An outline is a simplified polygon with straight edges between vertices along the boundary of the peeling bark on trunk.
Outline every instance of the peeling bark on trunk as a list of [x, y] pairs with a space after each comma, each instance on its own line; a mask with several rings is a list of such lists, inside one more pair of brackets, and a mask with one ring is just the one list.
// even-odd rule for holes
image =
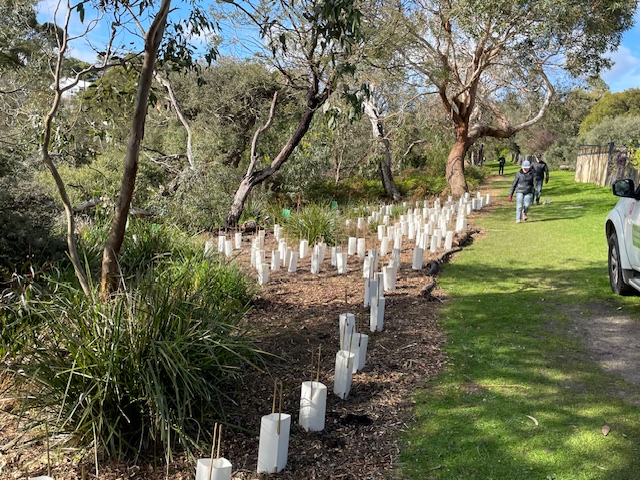
[[117, 286], [119, 273], [118, 257], [124, 238], [127, 218], [134, 189], [138, 166], [138, 161], [140, 146], [144, 133], [149, 93], [159, 46], [163, 36], [170, 7], [171, 0], [163, 0], [161, 5], [145, 38], [145, 54], [139, 81], [130, 136], [124, 161], [124, 169], [120, 191], [111, 228], [103, 254], [100, 293], [103, 298], [107, 297]]
[[451, 190], [451, 194], [456, 197], [461, 197], [468, 191], [468, 187], [466, 181], [464, 173], [464, 159], [468, 149], [464, 140], [465, 139], [457, 138], [448, 156], [446, 167], [446, 180]]
[[381, 144], [382, 153], [379, 164], [379, 170], [384, 190], [394, 201], [398, 201], [402, 198], [396, 187], [394, 182], [391, 168], [392, 162], [392, 156], [390, 150], [390, 143], [384, 134], [384, 124], [371, 100], [366, 100], [363, 103], [365, 113], [369, 119], [372, 126], [373, 137]]

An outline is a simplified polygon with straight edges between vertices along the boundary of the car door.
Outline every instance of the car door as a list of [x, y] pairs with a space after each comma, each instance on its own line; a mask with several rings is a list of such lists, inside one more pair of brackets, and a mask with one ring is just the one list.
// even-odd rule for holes
[[623, 219], [624, 227], [624, 242], [627, 254], [632, 267], [636, 270], [640, 270], [640, 202], [633, 199], [628, 199]]

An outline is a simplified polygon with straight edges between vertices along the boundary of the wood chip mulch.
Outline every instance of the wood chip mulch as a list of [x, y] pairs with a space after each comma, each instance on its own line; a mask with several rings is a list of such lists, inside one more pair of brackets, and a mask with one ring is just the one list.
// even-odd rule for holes
[[[268, 373], [253, 372], [245, 376], [243, 382], [229, 386], [234, 390], [223, 435], [221, 454], [233, 464], [233, 480], [268, 478], [256, 473], [261, 416], [271, 413], [275, 379], [283, 383], [283, 411], [292, 415], [287, 467], [281, 473], [268, 477], [284, 479], [397, 479], [398, 442], [400, 433], [410, 427], [412, 421], [413, 393], [417, 388], [429, 388], [428, 380], [441, 371], [447, 362], [441, 348], [445, 340], [436, 320], [437, 308], [444, 299], [443, 292], [432, 286], [436, 278], [411, 269], [413, 244], [404, 240], [396, 291], [385, 293], [386, 303], [383, 332], [371, 333], [368, 328], [369, 310], [363, 307], [364, 285], [361, 260], [354, 256], [349, 258], [348, 275], [339, 275], [326, 258], [320, 274], [310, 274], [310, 258], [300, 260], [297, 273], [271, 272], [270, 282], [261, 288], [247, 319], [259, 335], [259, 347], [278, 357]], [[47, 473], [46, 445], [41, 441], [29, 444], [16, 427], [15, 403], [6, 398], [0, 401], [0, 479], [18, 479]], [[333, 394], [333, 375], [335, 356], [339, 346], [338, 317], [343, 312], [354, 313], [361, 331], [370, 335], [365, 369], [354, 374], [350, 393], [344, 400]], [[321, 345], [320, 381], [328, 387], [325, 430], [321, 432], [306, 432], [297, 424], [301, 382], [315, 379], [316, 369], [312, 364], [312, 357]], [[169, 466], [135, 465], [100, 461], [98, 478], [108, 480], [143, 479], [195, 479], [195, 465], [179, 456]], [[80, 460], [80, 452], [53, 448], [51, 454], [51, 474], [54, 479], [69, 479], [96, 478], [91, 454]], [[248, 269], [250, 238], [245, 238], [242, 251], [235, 260]], [[367, 248], [378, 248], [378, 242], [373, 232], [367, 237]], [[277, 247], [273, 235], [267, 235], [267, 252]], [[462, 237], [467, 244], [473, 240], [469, 234], [455, 237], [454, 247]], [[440, 256], [432, 254], [425, 255], [425, 263]]]

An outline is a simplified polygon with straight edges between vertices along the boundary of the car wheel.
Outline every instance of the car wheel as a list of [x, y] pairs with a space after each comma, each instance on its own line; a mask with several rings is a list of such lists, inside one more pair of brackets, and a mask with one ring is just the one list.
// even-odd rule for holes
[[619, 246], [617, 236], [614, 231], [609, 237], [608, 242], [608, 270], [611, 288], [614, 293], [618, 295], [631, 295], [635, 290], [624, 282], [623, 273], [620, 257]]

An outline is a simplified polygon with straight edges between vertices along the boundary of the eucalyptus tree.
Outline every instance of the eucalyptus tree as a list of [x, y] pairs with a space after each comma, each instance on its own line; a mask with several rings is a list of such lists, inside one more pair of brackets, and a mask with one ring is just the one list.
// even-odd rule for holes
[[[340, 85], [340, 79], [353, 70], [351, 53], [353, 45], [360, 41], [360, 13], [354, 0], [303, 0], [296, 2], [276, 0], [271, 2], [235, 1], [224, 2], [233, 7], [230, 11], [242, 25], [256, 27], [259, 39], [252, 45], [254, 53], [269, 61], [273, 69], [278, 72], [283, 89], [292, 89], [304, 92], [304, 103], [297, 121], [291, 126], [292, 130], [275, 155], [260, 155], [259, 146], [261, 137], [270, 127], [274, 120], [280, 93], [275, 93], [266, 119], [255, 132], [252, 140], [249, 165], [238, 187], [226, 221], [227, 226], [236, 225], [252, 189], [276, 173], [289, 158], [307, 132], [315, 115]], [[248, 34], [244, 32], [237, 36], [246, 43]]]
[[[540, 121], [547, 110], [554, 94], [553, 82], [562, 77], [579, 78], [597, 73], [611, 64], [605, 55], [619, 45], [622, 33], [632, 25], [637, 0], [518, 0], [409, 0], [394, 3], [392, 20], [398, 32], [403, 33], [403, 42], [399, 49], [411, 71], [422, 77], [425, 89], [434, 90], [440, 98], [442, 107], [450, 117], [454, 132], [454, 142], [447, 159], [446, 179], [453, 195], [461, 195], [468, 190], [464, 173], [464, 159], [470, 147], [482, 137], [508, 138]], [[500, 109], [500, 101], [510, 95], [517, 97], [527, 113], [523, 118], [510, 118]]]
[[[53, 135], [56, 116], [61, 105], [63, 94], [87, 74], [106, 69], [115, 64], [122, 64], [124, 55], [128, 54], [141, 59], [128, 142], [123, 163], [122, 178], [119, 194], [115, 202], [113, 219], [103, 253], [100, 288], [102, 298], [106, 297], [117, 285], [119, 276], [118, 257], [124, 238], [126, 223], [135, 186], [139, 158], [140, 146], [144, 133], [150, 89], [158, 57], [163, 61], [174, 60], [179, 64], [188, 66], [193, 64], [193, 50], [188, 43], [193, 35], [213, 27], [194, 0], [188, 3], [191, 7], [189, 19], [185, 22], [179, 18], [172, 22], [168, 20], [171, 9], [171, 0], [148, 0], [103, 2], [98, 0], [59, 0], [54, 15], [55, 21], [62, 19], [56, 38], [56, 46], [53, 67], [53, 96], [50, 107], [44, 117], [41, 153], [43, 162], [52, 174], [64, 207], [67, 224], [67, 241], [71, 260], [77, 277], [84, 292], [88, 296], [92, 294], [86, 272], [79, 260], [76, 246], [74, 212], [67, 193], [65, 184], [56, 167], [51, 149], [55, 147]], [[89, 34], [98, 24], [106, 25], [111, 34], [102, 46], [100, 54], [100, 64], [91, 65], [75, 73], [70, 84], [62, 84], [63, 67], [72, 43], [87, 39]], [[126, 48], [116, 42], [120, 34], [131, 40], [132, 32], [142, 25], [142, 33]], [[70, 22], [75, 16], [84, 24], [84, 30], [78, 34], [71, 33]], [[131, 52], [131, 46], [138, 44], [138, 52]], [[165, 37], [167, 28], [171, 33]]]

